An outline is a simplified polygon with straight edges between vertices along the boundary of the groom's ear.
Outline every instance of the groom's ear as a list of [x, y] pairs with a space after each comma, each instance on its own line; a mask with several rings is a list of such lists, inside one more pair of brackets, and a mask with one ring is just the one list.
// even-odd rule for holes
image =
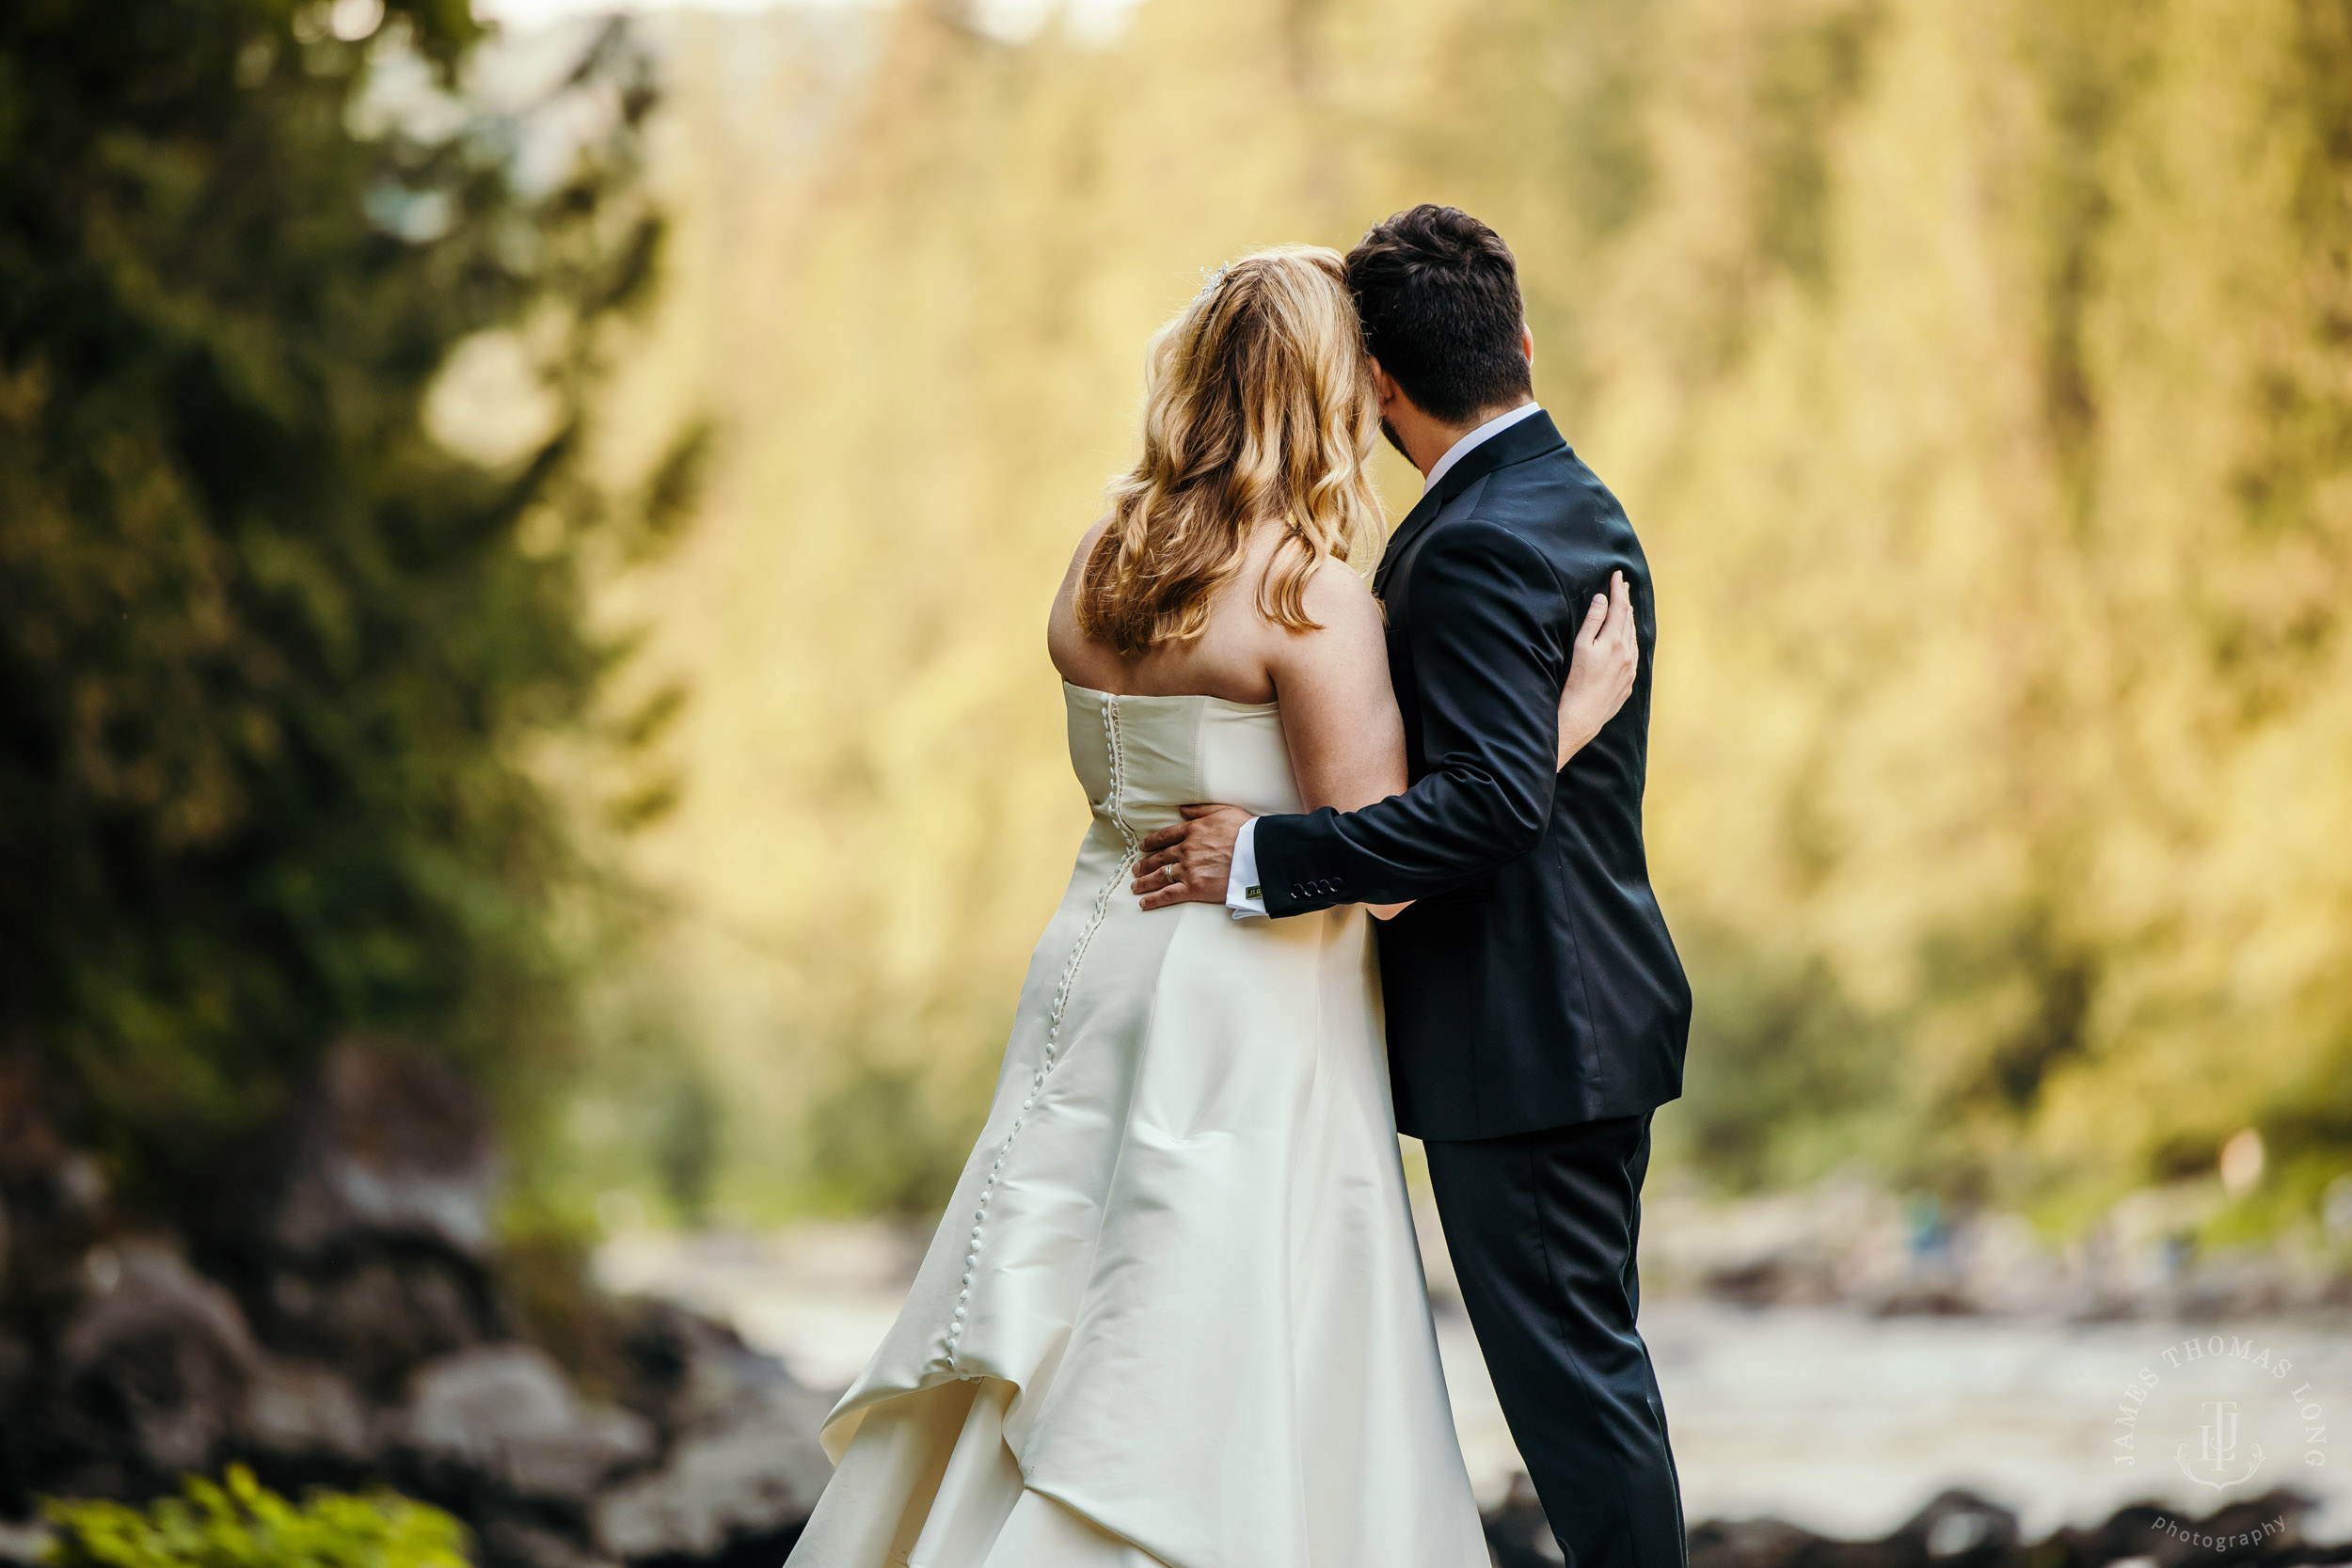
[[1402, 399], [1410, 404], [1398, 383], [1382, 368], [1376, 357], [1370, 360], [1373, 379], [1383, 418], [1387, 417], [1395, 402]]
[[1535, 359], [1535, 350], [1531, 327], [1523, 322], [1521, 339], [1521, 354], [1532, 369]]

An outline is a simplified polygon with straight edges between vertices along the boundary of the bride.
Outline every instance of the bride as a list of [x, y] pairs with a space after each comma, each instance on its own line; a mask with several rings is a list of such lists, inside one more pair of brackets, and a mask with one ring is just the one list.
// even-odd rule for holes
[[[1194, 801], [1226, 801], [1263, 814], [1360, 807], [1406, 788], [1405, 737], [1389, 681], [1379, 608], [1364, 583], [1381, 535], [1366, 466], [1378, 428], [1377, 400], [1338, 253], [1281, 245], [1223, 268], [1152, 343], [1140, 460], [1077, 548], [1052, 613], [1048, 649], [1064, 680], [1071, 757], [1093, 811], [1067, 892], [1034, 952], [989, 1117], [898, 1323], [822, 1431], [838, 1468], [789, 1560], [793, 1568], [1484, 1568], [1488, 1559], [1447, 1402], [1395, 1140], [1372, 942], [1364, 911], [1349, 906], [1279, 921], [1236, 920], [1212, 903], [1144, 911], [1129, 886], [1139, 840]], [[1598, 601], [1580, 639], [1562, 704], [1562, 763], [1613, 714], [1630, 680], [1630, 641]]]

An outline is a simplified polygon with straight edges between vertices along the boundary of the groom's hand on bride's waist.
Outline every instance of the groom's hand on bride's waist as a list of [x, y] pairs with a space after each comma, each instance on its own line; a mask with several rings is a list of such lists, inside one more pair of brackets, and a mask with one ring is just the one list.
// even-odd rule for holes
[[1251, 814], [1229, 805], [1210, 803], [1181, 807], [1183, 820], [1153, 832], [1140, 841], [1141, 859], [1137, 863], [1132, 888], [1147, 911], [1186, 902], [1225, 903], [1235, 839]]

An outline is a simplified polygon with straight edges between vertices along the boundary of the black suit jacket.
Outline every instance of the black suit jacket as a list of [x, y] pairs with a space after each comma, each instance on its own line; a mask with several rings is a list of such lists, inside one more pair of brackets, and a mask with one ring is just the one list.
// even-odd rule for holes
[[[1280, 917], [1347, 902], [1417, 902], [1377, 933], [1397, 1119], [1401, 1131], [1432, 1140], [1494, 1137], [1645, 1112], [1679, 1095], [1691, 992], [1648, 880], [1641, 821], [1656, 618], [1643, 549], [1616, 500], [1540, 412], [1472, 449], [1411, 511], [1391, 538], [1375, 580], [1387, 610], [1390, 667], [1406, 730], [1409, 789], [1357, 812], [1262, 817], [1254, 831], [1259, 880], [1269, 914]], [[1634, 689], [1620, 713], [1556, 776], [1558, 704], [1585, 608], [1617, 569], [1628, 575], [1642, 657]]]

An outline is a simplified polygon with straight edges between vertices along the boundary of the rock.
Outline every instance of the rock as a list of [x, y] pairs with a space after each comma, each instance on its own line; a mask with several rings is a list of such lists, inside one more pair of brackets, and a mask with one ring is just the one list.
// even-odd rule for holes
[[[2162, 1568], [2207, 1568], [2216, 1562], [2250, 1561], [2322, 1563], [2352, 1561], [2352, 1544], [2315, 1544], [2303, 1539], [2302, 1523], [2317, 1507], [2312, 1498], [2287, 1489], [2277, 1489], [2257, 1497], [2233, 1502], [2190, 1526], [2156, 1510], [2125, 1510], [2145, 1519], [2139, 1552], [2154, 1557]], [[2183, 1538], [2184, 1533], [2233, 1543], [2225, 1547], [2201, 1546]], [[2167, 1522], [2180, 1527], [2178, 1530], [2163, 1528]]]
[[608, 1556], [643, 1563], [697, 1560], [773, 1563], [788, 1549], [833, 1470], [816, 1437], [831, 1402], [800, 1386], [777, 1360], [749, 1348], [733, 1329], [672, 1304], [647, 1303], [626, 1338], [625, 1349], [638, 1381], [640, 1406], [676, 1434], [660, 1468], [631, 1478], [598, 1500], [593, 1517], [597, 1544]]
[[1703, 1277], [1703, 1288], [1711, 1295], [1750, 1307], [1825, 1305], [1838, 1299], [1833, 1265], [1827, 1260], [1809, 1254], [1792, 1252], [1787, 1255], [1741, 1260], [1710, 1270]]
[[614, 1472], [649, 1460], [657, 1449], [655, 1432], [645, 1420], [627, 1411], [589, 1409], [578, 1400], [552, 1361], [532, 1346], [511, 1343], [480, 1347], [427, 1364], [413, 1375], [408, 1403], [395, 1419], [401, 1443], [431, 1475], [470, 1471], [518, 1497], [581, 1507]]
[[1692, 1193], [1665, 1189], [1646, 1203], [1641, 1264], [1646, 1285], [1662, 1291], [1690, 1288], [1746, 1306], [1816, 1305], [1881, 1295], [1910, 1273], [1900, 1206], [1886, 1194], [1850, 1175], [1837, 1175], [1807, 1189], [1717, 1204]]
[[498, 1516], [481, 1525], [479, 1532], [485, 1560], [497, 1568], [612, 1568], [567, 1534], [528, 1520], [510, 1516]]
[[1549, 1568], [1565, 1562], [1565, 1557], [1550, 1530], [1544, 1512], [1526, 1475], [1514, 1476], [1506, 1500], [1483, 1514], [1486, 1537], [1495, 1568]]
[[141, 1238], [92, 1250], [86, 1262], [90, 1296], [59, 1340], [52, 1423], [64, 1446], [87, 1457], [100, 1492], [208, 1467], [235, 1427], [258, 1356], [242, 1313], [228, 1291], [194, 1272], [170, 1243]]
[[1798, 1527], [1775, 1518], [1736, 1521], [1708, 1521], [1690, 1529], [1688, 1543], [1691, 1568], [1784, 1568], [1800, 1560], [1820, 1544], [1821, 1539]]
[[[2266, 1568], [2352, 1561], [2352, 1546], [2313, 1545], [2303, 1539], [2299, 1525], [2314, 1504], [2287, 1490], [2231, 1504], [2201, 1519], [2186, 1519], [2149, 1505], [2127, 1506], [2095, 1528], [2061, 1529], [2043, 1542], [2028, 1544], [2020, 1537], [2014, 1514], [1965, 1491], [1947, 1491], [1893, 1533], [1877, 1541], [1836, 1541], [1774, 1519], [1705, 1522], [1689, 1531], [1690, 1568], [2227, 1568], [2240, 1564]], [[1486, 1516], [1498, 1568], [1560, 1560], [1555, 1548], [1549, 1558], [1507, 1555], [1497, 1533], [1508, 1506]], [[2228, 1542], [2220, 1546], [2196, 1544], [2199, 1540]]]
[[[747, 1402], [755, 1402], [771, 1390], [799, 1388], [780, 1360], [751, 1349], [732, 1327], [669, 1302], [650, 1301], [640, 1304], [621, 1344], [634, 1385], [629, 1402], [665, 1431], [677, 1433], [725, 1419]], [[819, 1422], [828, 1406], [818, 1409]]]
[[[2164, 1568], [2180, 1568], [2192, 1563], [2203, 1568], [2233, 1559], [2196, 1545], [2164, 1527], [2174, 1517], [2168, 1510], [2144, 1504], [2126, 1507], [2099, 1526], [2060, 1529], [2040, 1552], [2071, 1564], [2154, 1564]], [[2233, 1535], [2264, 1529], [2261, 1546], [2252, 1550], [2239, 1549], [2233, 1554], [2237, 1560], [2257, 1560], [2277, 1563], [2320, 1561], [2352, 1555], [2343, 1550], [2312, 1552], [2301, 1540], [2300, 1521], [2313, 1507], [2310, 1499], [2281, 1491], [2227, 1507], [2192, 1527], [2181, 1520], [2184, 1528], [2209, 1535]]]
[[469, 1260], [437, 1249], [405, 1246], [383, 1253], [343, 1256], [337, 1264], [310, 1274], [284, 1266], [270, 1269], [263, 1285], [247, 1292], [256, 1323], [271, 1342], [297, 1355], [331, 1364], [344, 1370], [378, 1400], [395, 1399], [417, 1366], [503, 1337], [490, 1277]]
[[1870, 1314], [1883, 1317], [1921, 1316], [1957, 1317], [1974, 1315], [1982, 1309], [1981, 1303], [1960, 1283], [1931, 1279], [1904, 1284], [1866, 1305]]
[[346, 1041], [327, 1053], [312, 1085], [247, 1167], [225, 1182], [230, 1197], [210, 1209], [200, 1259], [235, 1288], [257, 1332], [280, 1354], [333, 1366], [375, 1402], [396, 1402], [416, 1367], [508, 1336], [491, 1270], [491, 1209], [498, 1166], [488, 1113], [462, 1080], [437, 1062], [387, 1048]]
[[53, 1540], [52, 1532], [43, 1525], [30, 1521], [20, 1523], [0, 1519], [0, 1564], [22, 1565], [25, 1568], [36, 1568], [48, 1562]]
[[32, 1421], [23, 1418], [38, 1410], [41, 1386], [31, 1346], [13, 1335], [0, 1330], [0, 1411], [18, 1418], [0, 1419], [0, 1519], [31, 1511], [32, 1502], [30, 1480], [40, 1437]]
[[2021, 1538], [2015, 1514], [1978, 1496], [1959, 1489], [1943, 1492], [1882, 1544], [1883, 1548], [1901, 1550], [1911, 1560], [1947, 1565], [1950, 1568], [1972, 1568], [2002, 1562], [2016, 1553]]
[[14, 1330], [43, 1338], [79, 1307], [87, 1288], [80, 1265], [109, 1225], [106, 1185], [96, 1161], [67, 1144], [51, 1117], [39, 1080], [24, 1060], [0, 1060], [0, 1301]]
[[[142, 1497], [176, 1490], [182, 1476], [245, 1461], [279, 1490], [386, 1484], [455, 1511], [473, 1530], [483, 1568], [619, 1568], [625, 1550], [648, 1568], [775, 1568], [830, 1474], [814, 1436], [827, 1405], [726, 1328], [677, 1307], [613, 1303], [579, 1284], [592, 1309], [546, 1340], [623, 1407], [585, 1402], [545, 1351], [513, 1338], [519, 1321], [550, 1334], [546, 1315], [515, 1308], [502, 1292], [514, 1259], [493, 1257], [490, 1207], [497, 1174], [487, 1117], [462, 1083], [432, 1063], [372, 1046], [344, 1044], [277, 1133], [183, 1205], [193, 1252], [155, 1235], [122, 1238], [96, 1164], [58, 1134], [43, 1101], [0, 1061], [0, 1521], [30, 1515], [37, 1496]], [[0, 1525], [0, 1563], [40, 1549], [40, 1533]]]
[[2219, 1200], [2208, 1183], [2177, 1183], [2127, 1196], [2092, 1227], [2062, 1245], [2053, 1244], [2020, 1214], [1975, 1210], [1950, 1213], [1922, 1193], [1899, 1199], [1847, 1172], [1804, 1189], [1721, 1200], [1665, 1178], [1646, 1200], [1641, 1264], [1646, 1290], [1659, 1295], [1692, 1291], [1748, 1306], [1849, 1305], [1879, 1316], [1992, 1313], [2106, 1321], [2145, 1316], [2199, 1322], [2317, 1311], [2352, 1298], [2352, 1279], [2339, 1256], [2293, 1237], [2255, 1250], [2201, 1253], [2194, 1238]]
[[366, 1466], [377, 1451], [366, 1405], [358, 1388], [350, 1379], [326, 1367], [265, 1358], [257, 1365], [247, 1386], [240, 1426], [245, 1444], [262, 1455], [305, 1465], [323, 1461], [347, 1466]]
[[1876, 1541], [1845, 1541], [1824, 1538], [1781, 1520], [1710, 1521], [1690, 1531], [1691, 1568], [2026, 1568], [2014, 1514], [1972, 1494], [1956, 1490], [1944, 1493], [1890, 1535]]
[[294, 1259], [319, 1259], [357, 1245], [404, 1239], [447, 1248], [477, 1262], [487, 1261], [492, 1240], [491, 1205], [497, 1183], [495, 1148], [488, 1113], [472, 1090], [449, 1069], [416, 1054], [349, 1041], [331, 1050], [298, 1115], [266, 1202], [262, 1236], [277, 1252]]
[[606, 1554], [633, 1561], [733, 1556], [747, 1544], [796, 1533], [814, 1507], [833, 1469], [816, 1438], [829, 1402], [787, 1381], [735, 1402], [728, 1414], [677, 1439], [660, 1469], [631, 1479], [599, 1498], [593, 1515], [596, 1542]]

